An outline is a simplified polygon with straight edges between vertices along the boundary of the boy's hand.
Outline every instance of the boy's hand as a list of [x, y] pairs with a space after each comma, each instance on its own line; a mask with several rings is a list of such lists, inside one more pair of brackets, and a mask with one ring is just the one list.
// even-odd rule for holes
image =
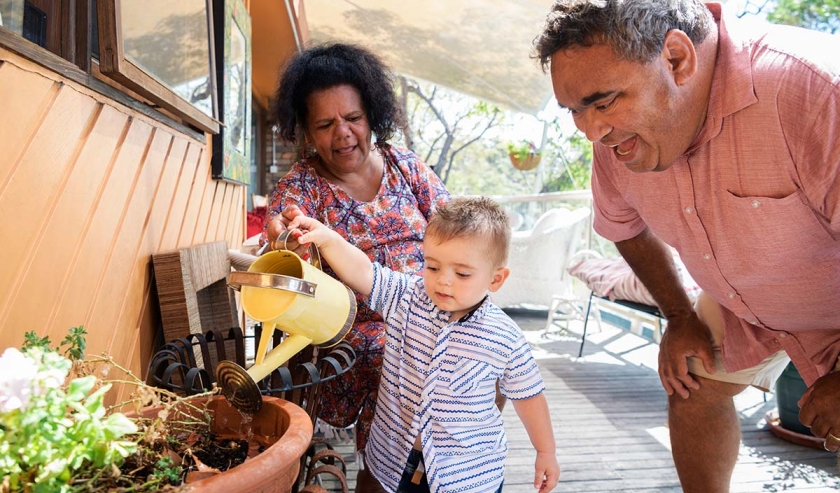
[[554, 453], [544, 452], [537, 452], [535, 464], [535, 476], [534, 487], [539, 489], [539, 493], [546, 493], [554, 489], [559, 479], [560, 471], [560, 467], [557, 461]]
[[314, 243], [319, 248], [323, 248], [337, 233], [328, 228], [317, 220], [306, 216], [301, 215], [296, 217], [289, 225], [289, 229], [296, 229], [300, 230], [293, 233], [294, 238], [302, 245], [306, 246], [310, 243]]

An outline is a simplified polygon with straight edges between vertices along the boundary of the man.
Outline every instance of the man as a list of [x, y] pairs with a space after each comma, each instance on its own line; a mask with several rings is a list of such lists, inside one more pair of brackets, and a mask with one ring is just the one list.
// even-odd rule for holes
[[[558, 0], [549, 14], [543, 31], [535, 41], [535, 55], [550, 72], [558, 104], [570, 111], [578, 128], [594, 143], [592, 183], [596, 231], [613, 242], [658, 303], [669, 322], [660, 346], [659, 375], [669, 398], [669, 422], [674, 461], [685, 492], [728, 492], [740, 442], [739, 421], [731, 398], [749, 385], [769, 389], [790, 358], [810, 387], [801, 400], [800, 418], [833, 451], [840, 449], [840, 372], [834, 372], [840, 351], [840, 65], [839, 37], [783, 26], [751, 26], [723, 16], [721, 6], [692, 0]], [[682, 290], [667, 245], [674, 247], [704, 292], [694, 307]]]

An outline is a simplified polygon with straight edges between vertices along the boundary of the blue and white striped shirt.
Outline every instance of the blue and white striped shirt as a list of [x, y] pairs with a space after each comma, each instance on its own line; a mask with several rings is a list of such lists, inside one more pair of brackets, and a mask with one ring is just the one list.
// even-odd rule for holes
[[427, 476], [431, 492], [496, 492], [504, 478], [504, 462], [508, 448], [501, 414], [495, 404], [495, 386], [498, 379], [502, 394], [513, 400], [533, 397], [544, 391], [544, 385], [529, 346], [518, 326], [487, 297], [477, 310], [450, 324], [450, 312], [439, 310], [427, 296], [422, 277], [401, 274], [374, 263], [374, 278], [369, 306], [383, 315], [387, 324], [385, 349], [379, 395], [366, 451], [366, 461], [372, 473], [388, 491], [395, 491], [416, 436], [420, 434]]

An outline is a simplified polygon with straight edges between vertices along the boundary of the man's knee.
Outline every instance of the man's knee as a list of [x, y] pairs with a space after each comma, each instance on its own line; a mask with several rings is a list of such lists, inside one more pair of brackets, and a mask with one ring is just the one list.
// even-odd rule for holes
[[673, 411], [678, 412], [682, 410], [700, 409], [708, 407], [730, 406], [732, 402], [732, 398], [746, 389], [747, 385], [713, 380], [695, 375], [691, 375], [699, 382], [700, 389], [691, 389], [689, 397], [686, 400], [675, 393], [669, 397], [669, 408]]

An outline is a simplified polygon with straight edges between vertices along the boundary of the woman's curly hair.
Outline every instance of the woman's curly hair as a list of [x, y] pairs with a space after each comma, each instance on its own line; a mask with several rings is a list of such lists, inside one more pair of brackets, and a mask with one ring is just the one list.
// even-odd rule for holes
[[312, 93], [341, 85], [353, 86], [359, 93], [369, 122], [378, 143], [387, 144], [403, 120], [394, 91], [394, 75], [381, 59], [364, 48], [343, 43], [329, 43], [312, 47], [294, 56], [287, 62], [280, 78], [272, 113], [281, 138], [294, 143], [298, 136], [298, 127], [305, 127], [308, 116], [307, 99]]

